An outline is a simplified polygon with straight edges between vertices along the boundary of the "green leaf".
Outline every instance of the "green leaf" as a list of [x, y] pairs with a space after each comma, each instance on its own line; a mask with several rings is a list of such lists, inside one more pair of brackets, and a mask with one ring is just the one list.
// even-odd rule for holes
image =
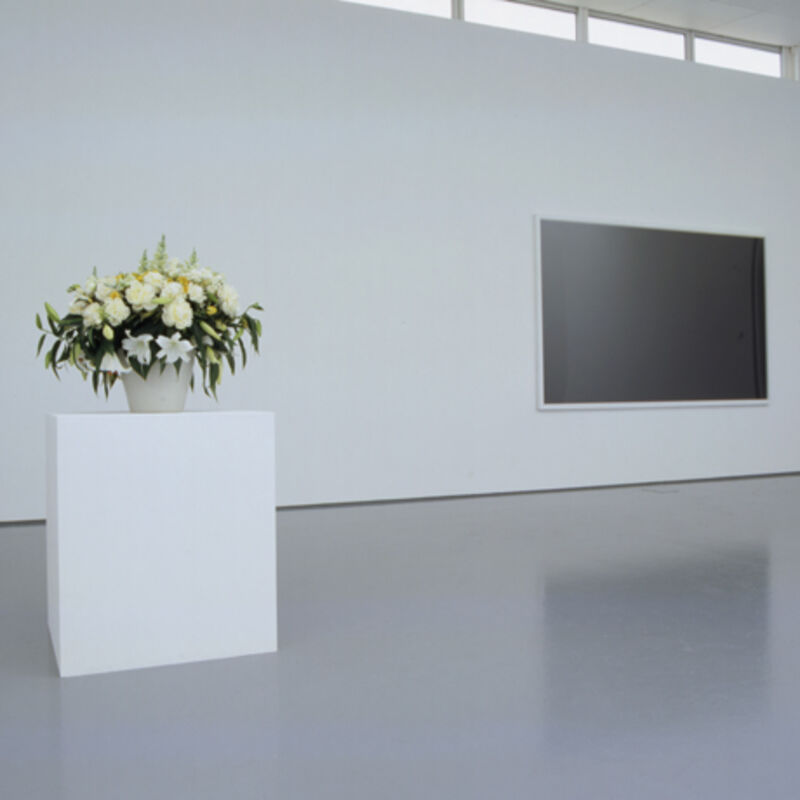
[[134, 357], [129, 357], [129, 363], [134, 372], [141, 377], [144, 378], [147, 376], [144, 373], [143, 367], [140, 363], [138, 359]]
[[247, 355], [244, 343], [240, 338], [238, 342], [241, 351], [242, 359], [242, 368], [246, 367], [247, 361]]
[[36, 326], [38, 329], [43, 331], [44, 329], [39, 313], [37, 313], [35, 317], [35, 322]]
[[51, 348], [45, 358], [45, 365], [50, 367], [56, 377], [60, 380], [57, 368], [57, 364], [58, 352], [61, 345], [61, 341], [57, 341]]
[[204, 321], [200, 321], [199, 324], [202, 330], [210, 336], [217, 341], [221, 341], [221, 338], [218, 332], [213, 329], [209, 324]]
[[235, 360], [233, 356], [230, 352], [226, 352], [225, 357], [231, 371], [231, 374], [234, 375], [235, 373]]
[[46, 333], [43, 333], [39, 339], [36, 354], [37, 358], [40, 354], [47, 335]]
[[58, 314], [55, 310], [49, 303], [45, 302], [44, 304], [48, 317], [56, 323], [60, 323], [61, 320]]

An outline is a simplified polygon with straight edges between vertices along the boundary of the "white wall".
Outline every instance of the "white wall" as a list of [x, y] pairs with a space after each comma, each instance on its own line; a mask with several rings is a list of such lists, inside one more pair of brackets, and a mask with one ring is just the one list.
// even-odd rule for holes
[[[106, 405], [73, 375], [57, 383], [35, 358], [34, 314], [45, 299], [65, 308], [65, 287], [97, 266], [103, 272], [130, 268], [164, 231], [173, 255], [187, 255], [195, 245], [204, 263], [226, 272], [245, 299], [259, 299], [265, 307], [264, 356], [222, 387], [220, 408], [270, 408], [278, 414], [278, 502], [282, 505], [520, 490], [800, 470], [798, 343], [800, 339], [800, 235], [797, 191], [800, 87], [795, 83], [330, 0], [131, 2], [31, 0], [4, 10], [0, 38], [0, 221], [5, 303], [0, 319], [3, 425], [0, 434], [0, 521], [44, 517], [44, 413], [124, 408], [122, 391]], [[539, 213], [568, 217], [630, 220], [667, 227], [762, 232], [767, 238], [769, 406], [559, 413], [536, 411], [532, 215]], [[99, 451], [86, 456], [114, 462], [125, 454]], [[127, 497], [120, 485], [121, 509], [142, 501]], [[154, 471], [165, 470], [154, 441]], [[211, 407], [200, 395], [190, 407]]]

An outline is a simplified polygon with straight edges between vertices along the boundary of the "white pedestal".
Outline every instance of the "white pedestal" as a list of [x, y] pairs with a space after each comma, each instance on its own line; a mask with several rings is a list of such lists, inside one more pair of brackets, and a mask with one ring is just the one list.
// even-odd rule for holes
[[168, 414], [74, 414], [47, 417], [47, 570], [48, 622], [60, 675], [69, 676], [276, 651], [277, 645], [274, 437], [274, 414], [266, 412], [216, 412]]

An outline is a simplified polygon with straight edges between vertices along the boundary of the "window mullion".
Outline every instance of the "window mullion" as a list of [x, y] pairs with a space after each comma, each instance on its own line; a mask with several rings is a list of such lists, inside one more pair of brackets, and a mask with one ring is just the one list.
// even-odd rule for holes
[[589, 15], [587, 7], [578, 7], [576, 15], [576, 42], [588, 43], [588, 23]]
[[786, 79], [793, 80], [798, 80], [798, 63], [797, 52], [798, 48], [794, 47], [781, 47], [781, 76]]
[[685, 59], [688, 61], [695, 61], [695, 38], [694, 31], [688, 30], [685, 33]]

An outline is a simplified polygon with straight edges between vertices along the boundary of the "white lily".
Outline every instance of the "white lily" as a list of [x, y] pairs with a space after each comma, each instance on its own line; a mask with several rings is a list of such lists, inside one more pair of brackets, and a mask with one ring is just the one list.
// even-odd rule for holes
[[153, 336], [149, 334], [143, 334], [138, 336], [132, 337], [129, 330], [125, 332], [129, 335], [122, 342], [122, 346], [128, 357], [135, 357], [140, 364], [145, 365], [150, 363], [152, 354], [151, 352], [150, 343], [153, 339]]
[[194, 348], [192, 344], [186, 340], [180, 339], [180, 333], [176, 332], [170, 338], [162, 335], [157, 338], [156, 342], [161, 349], [157, 354], [157, 358], [163, 358], [166, 363], [172, 363], [180, 359], [186, 361], [190, 360]]
[[99, 368], [101, 371], [121, 373], [130, 372], [130, 369], [123, 366], [116, 354], [112, 353], [106, 353], [102, 359]]

